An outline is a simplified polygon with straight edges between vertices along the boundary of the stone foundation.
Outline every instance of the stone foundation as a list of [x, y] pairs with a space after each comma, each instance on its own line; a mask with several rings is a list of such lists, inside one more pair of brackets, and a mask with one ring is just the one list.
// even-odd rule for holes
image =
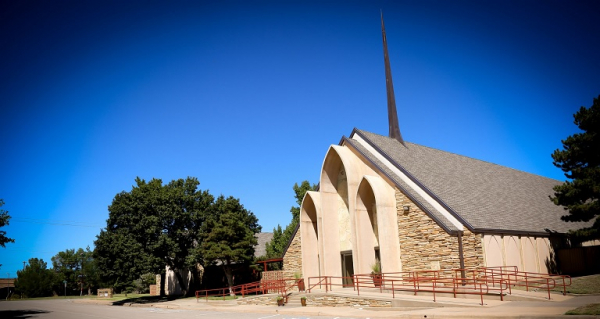
[[364, 307], [392, 307], [392, 301], [363, 298], [357, 297], [353, 297], [330, 295], [316, 295], [306, 294], [307, 302], [307, 306], [315, 306], [338, 307], [353, 307], [357, 306]]
[[255, 297], [248, 297], [242, 298], [237, 300], [237, 304], [240, 305], [273, 305], [277, 306], [277, 299], [278, 295], [269, 294], [271, 295], [266, 295]]

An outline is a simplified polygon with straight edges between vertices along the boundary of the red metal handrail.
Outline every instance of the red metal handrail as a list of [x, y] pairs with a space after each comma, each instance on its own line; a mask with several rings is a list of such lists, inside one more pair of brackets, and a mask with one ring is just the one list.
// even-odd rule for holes
[[[274, 290], [278, 293], [285, 295], [287, 290], [284, 282], [291, 279], [278, 279], [274, 280], [265, 280], [234, 286], [230, 288], [226, 287], [214, 289], [199, 290], [195, 292], [197, 302], [200, 297], [208, 298], [217, 296], [222, 297], [224, 301], [227, 295], [242, 295], [242, 297], [254, 293], [259, 293], [264, 294]], [[293, 285], [289, 287], [295, 286]]]
[[563, 295], [566, 295], [566, 287], [572, 285], [571, 277], [567, 275], [547, 274], [519, 271], [516, 266], [513, 267], [482, 267], [477, 269], [483, 273], [483, 276], [488, 277], [493, 281], [498, 280], [495, 278], [507, 279], [510, 286], [517, 286], [524, 287], [528, 292], [530, 288], [546, 290], [548, 294], [548, 299], [551, 299], [550, 291], [558, 286], [562, 288]]

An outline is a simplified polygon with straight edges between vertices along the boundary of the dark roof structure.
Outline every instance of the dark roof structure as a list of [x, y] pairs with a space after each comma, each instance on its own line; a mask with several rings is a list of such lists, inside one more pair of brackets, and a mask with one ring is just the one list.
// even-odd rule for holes
[[[560, 181], [520, 171], [510, 168], [460, 155], [406, 142], [402, 144], [395, 139], [361, 130], [355, 129], [350, 136], [342, 141], [354, 148], [398, 186], [406, 195], [447, 231], [452, 233], [458, 230], [454, 224], [404, 180], [390, 169], [390, 165], [398, 169], [469, 229], [478, 232], [533, 234], [546, 235], [550, 232], [565, 233], [569, 230], [589, 226], [590, 223], [567, 223], [559, 218], [567, 213], [563, 208], [552, 203], [548, 197], [553, 194], [553, 186], [561, 183]], [[359, 136], [363, 143], [358, 142], [354, 135]], [[389, 162], [383, 163], [382, 158]]]
[[257, 245], [254, 247], [255, 251], [255, 257], [259, 257], [267, 255], [266, 254], [266, 244], [271, 241], [273, 237], [273, 233], [269, 232], [261, 232], [261, 233], [254, 234], [257, 239]]

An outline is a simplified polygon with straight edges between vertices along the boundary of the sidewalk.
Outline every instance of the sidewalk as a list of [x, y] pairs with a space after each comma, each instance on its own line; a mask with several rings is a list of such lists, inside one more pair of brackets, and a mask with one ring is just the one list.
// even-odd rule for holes
[[[123, 306], [144, 307], [151, 307], [167, 309], [183, 309], [204, 311], [270, 313], [284, 315], [321, 316], [367, 318], [405, 318], [409, 319], [424, 318], [510, 318], [555, 318], [559, 317], [578, 318], [600, 318], [596, 316], [563, 316], [566, 311], [585, 305], [593, 303], [600, 303], [600, 296], [571, 296], [553, 295], [553, 301], [493, 301], [485, 300], [485, 306], [474, 306], [471, 301], [465, 304], [453, 298], [440, 298], [432, 307], [394, 307], [390, 308], [328, 307], [305, 307], [290, 305], [279, 307], [275, 306], [239, 305], [235, 300], [227, 301], [208, 301], [189, 298], [166, 302], [151, 304], [126, 304]], [[101, 304], [112, 304], [106, 301], [96, 300], [90, 302]], [[418, 296], [422, 300], [428, 296]]]

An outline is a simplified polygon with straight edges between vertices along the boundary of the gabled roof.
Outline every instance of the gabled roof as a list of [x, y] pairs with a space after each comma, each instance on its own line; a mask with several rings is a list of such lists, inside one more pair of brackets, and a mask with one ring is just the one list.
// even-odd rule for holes
[[[564, 233], [571, 229], [590, 226], [592, 222], [584, 223], [568, 223], [561, 220], [560, 216], [568, 214], [563, 208], [552, 203], [548, 197], [553, 194], [552, 187], [562, 182], [491, 163], [407, 142], [403, 145], [395, 139], [361, 130], [355, 129], [346, 141], [364, 156], [384, 174], [393, 180], [401, 190], [444, 228], [451, 232], [456, 229], [446, 217], [414, 189], [403, 183], [401, 178], [391, 170], [389, 165], [396, 167], [470, 230], [503, 233], [546, 234], [550, 231]], [[353, 138], [357, 134], [369, 145], [363, 145]], [[382, 162], [382, 157], [388, 161], [387, 165]]]

